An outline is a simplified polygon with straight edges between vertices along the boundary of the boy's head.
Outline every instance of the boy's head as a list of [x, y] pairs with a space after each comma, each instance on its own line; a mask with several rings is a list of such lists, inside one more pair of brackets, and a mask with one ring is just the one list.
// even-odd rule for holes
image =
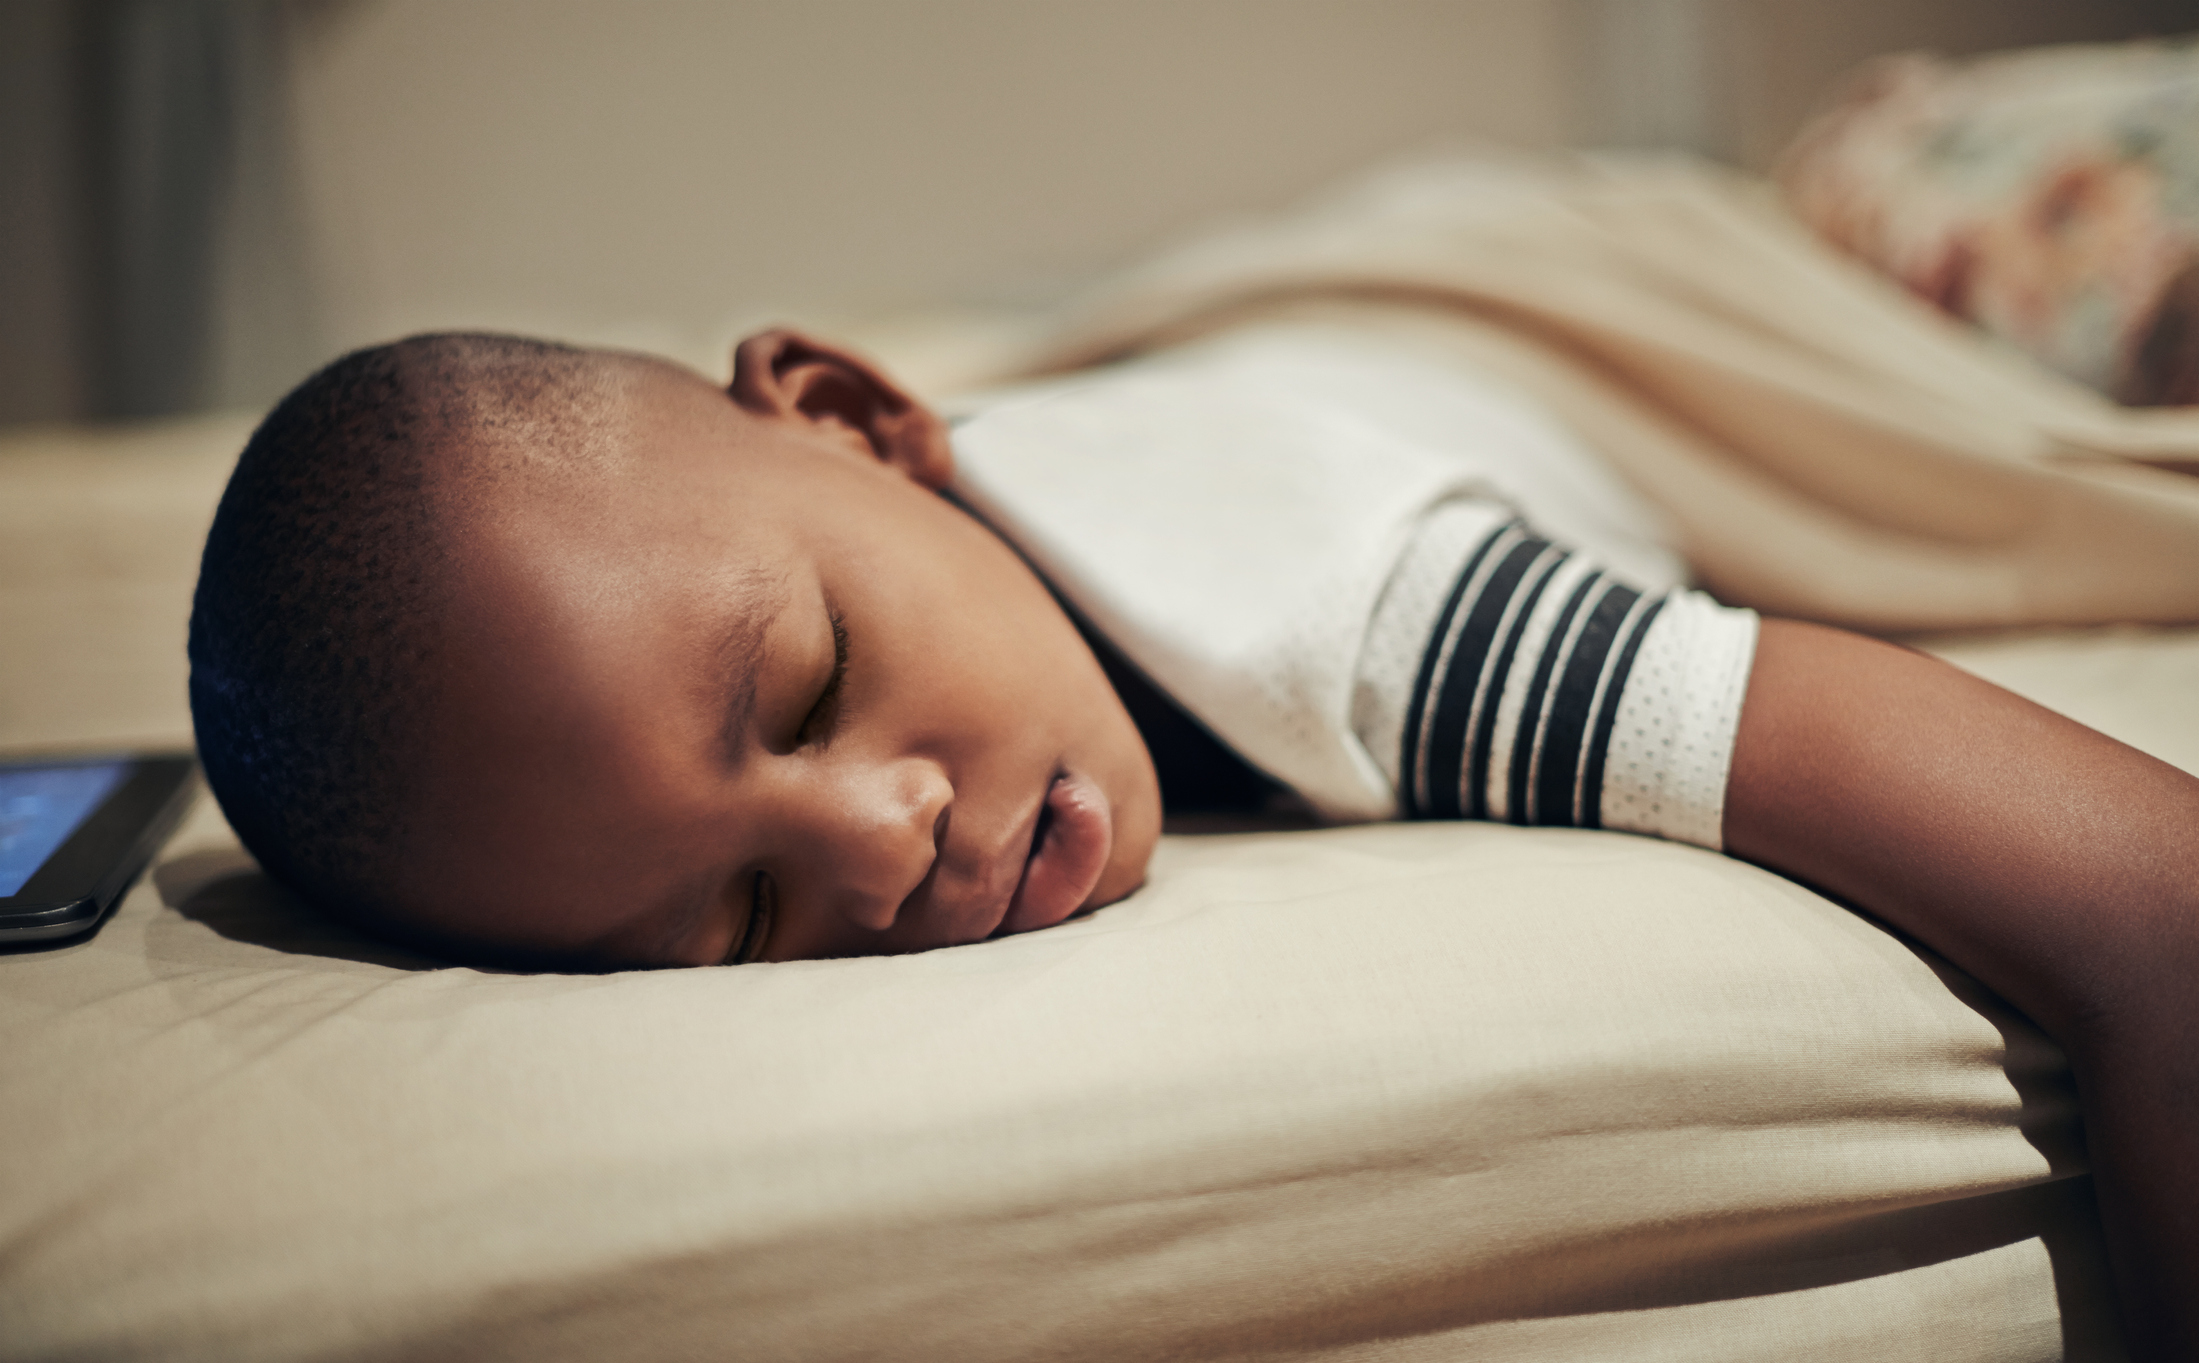
[[1159, 794], [1144, 744], [1075, 628], [1014, 551], [943, 496], [953, 464], [942, 424], [858, 357], [779, 331], [743, 342], [729, 390], [664, 361], [493, 336], [427, 335], [345, 357], [300, 386], [261, 425], [238, 463], [209, 536], [191, 624], [192, 704], [206, 774], [234, 827], [271, 873], [351, 918], [473, 955], [576, 964], [697, 964], [914, 950], [1047, 925], [1136, 887], [1159, 831]]

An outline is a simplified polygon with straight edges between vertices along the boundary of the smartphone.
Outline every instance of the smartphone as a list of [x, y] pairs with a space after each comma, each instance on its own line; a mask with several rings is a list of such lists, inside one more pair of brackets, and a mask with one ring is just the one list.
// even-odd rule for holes
[[198, 764], [189, 752], [78, 757], [31, 757], [0, 760], [0, 946], [76, 936], [94, 930], [137, 878], [188, 810], [197, 786]]

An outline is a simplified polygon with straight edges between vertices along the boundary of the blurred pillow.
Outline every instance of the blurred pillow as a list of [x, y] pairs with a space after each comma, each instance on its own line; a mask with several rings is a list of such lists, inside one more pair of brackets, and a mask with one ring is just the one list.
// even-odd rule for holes
[[2036, 49], [1953, 63], [1913, 53], [1877, 60], [1857, 73], [1838, 104], [1806, 128], [1782, 157], [1776, 173], [1793, 208], [1820, 233], [1926, 298], [2080, 382], [2133, 406], [2199, 403], [2199, 39], [2169, 42]]

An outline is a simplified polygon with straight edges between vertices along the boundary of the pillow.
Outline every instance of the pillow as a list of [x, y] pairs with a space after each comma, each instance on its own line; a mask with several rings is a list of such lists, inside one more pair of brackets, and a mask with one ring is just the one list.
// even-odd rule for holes
[[1776, 170], [1791, 206], [1824, 236], [1948, 311], [2081, 382], [2130, 405], [2199, 404], [2199, 39], [2174, 42], [2019, 51], [1958, 63], [1912, 54], [1879, 60], [1852, 78], [1841, 101], [1801, 133]]
[[0, 1194], [0, 1359], [941, 1359], [1814, 1359], [2115, 1357], [2069, 1081], [2057, 1051], [1968, 979], [1864, 919], [1785, 880], [1698, 849], [1603, 833], [1421, 824], [1166, 839], [1145, 891], [1062, 929], [918, 956], [596, 976], [516, 976], [440, 967], [355, 937], [288, 902], [233, 845], [210, 805], [96, 938], [57, 950], [0, 956], [0, 1137], [10, 1155]]

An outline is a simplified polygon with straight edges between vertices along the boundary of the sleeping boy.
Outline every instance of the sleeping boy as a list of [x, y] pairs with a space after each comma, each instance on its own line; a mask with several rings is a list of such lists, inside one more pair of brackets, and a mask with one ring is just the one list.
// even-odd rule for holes
[[[2083, 1100], [2095, 1180], [2133, 1338], [2176, 1358], [2199, 1344], [2183, 1285], [2199, 1280], [2199, 1009], [2199, 780], [1917, 653], [1834, 630], [1731, 610], [1687, 589], [1611, 488], [1545, 463], [1501, 477], [1441, 434], [1519, 420], [1464, 390], [1301, 337], [1192, 351], [1028, 391], [950, 429], [860, 356], [784, 331], [743, 341], [728, 389], [665, 361], [482, 335], [424, 336], [347, 356], [300, 385], [253, 434], [210, 531], [191, 624], [191, 700], [208, 784], [268, 873], [354, 922], [452, 955], [554, 968], [701, 965], [918, 951], [1044, 928], [1137, 889], [1169, 806], [1285, 794], [1324, 818], [1458, 817], [1619, 829], [1682, 839], [1777, 869], [1865, 907], [1944, 953], [2021, 1007], [2067, 1050]], [[1520, 520], [1510, 501], [1534, 501], [1538, 520], [1597, 543], [1598, 556], [1570, 552]]]

